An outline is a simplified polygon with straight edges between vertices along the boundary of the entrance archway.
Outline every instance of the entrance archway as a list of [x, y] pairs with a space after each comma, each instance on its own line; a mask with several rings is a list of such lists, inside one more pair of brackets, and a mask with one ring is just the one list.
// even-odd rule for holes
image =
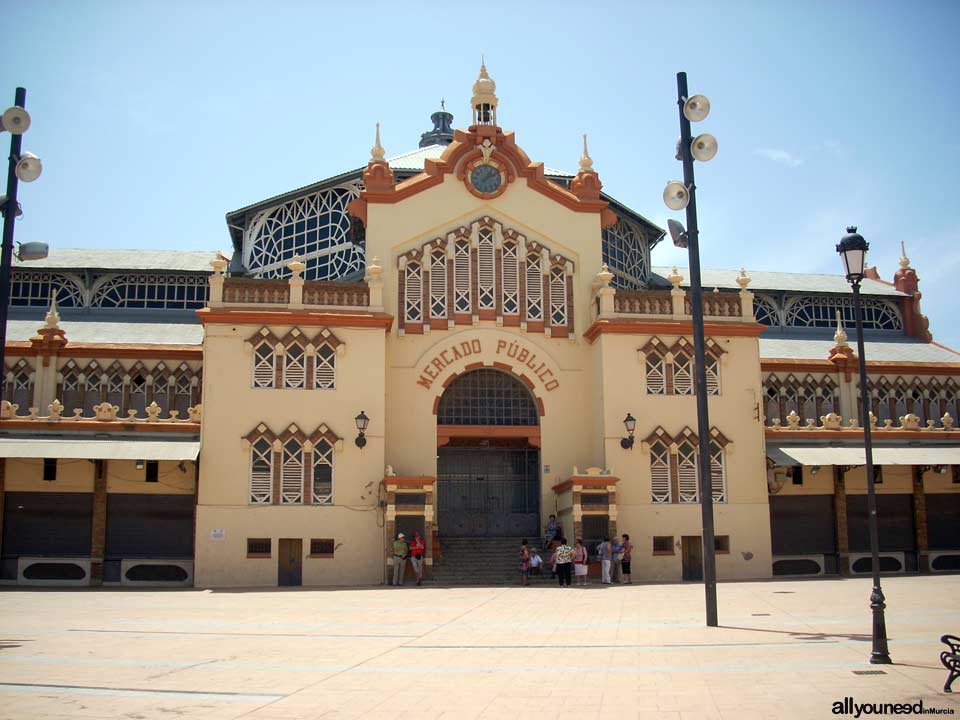
[[440, 399], [437, 416], [438, 430], [437, 514], [440, 535], [444, 537], [502, 537], [537, 536], [539, 532], [540, 477], [539, 440], [539, 410], [534, 397], [525, 385], [511, 374], [492, 368], [478, 368], [460, 375], [449, 384]]

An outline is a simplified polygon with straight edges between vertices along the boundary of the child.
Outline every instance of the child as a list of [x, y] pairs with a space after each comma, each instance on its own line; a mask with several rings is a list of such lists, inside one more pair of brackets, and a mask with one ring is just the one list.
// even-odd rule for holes
[[541, 574], [542, 559], [539, 553], [535, 550], [531, 550], [530, 565], [531, 570], [531, 574], [538, 576]]

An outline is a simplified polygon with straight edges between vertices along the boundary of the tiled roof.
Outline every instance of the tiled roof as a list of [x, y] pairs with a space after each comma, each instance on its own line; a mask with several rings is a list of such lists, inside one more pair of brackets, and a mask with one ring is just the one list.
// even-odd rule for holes
[[210, 261], [216, 256], [216, 251], [102, 249], [68, 248], [51, 247], [47, 258], [43, 260], [23, 262], [14, 259], [14, 267], [25, 269], [54, 269], [75, 270], [88, 269], [199, 272], [211, 273]]
[[[201, 346], [203, 341], [203, 326], [198, 322], [173, 323], [169, 322], [122, 321], [104, 322], [65, 319], [60, 321], [60, 327], [65, 331], [68, 342], [116, 344], [179, 345]], [[43, 326], [43, 320], [9, 320], [7, 327], [7, 341], [27, 341], [36, 334], [39, 328]]]
[[[747, 275], [752, 279], [748, 289], [755, 291], [765, 290], [774, 291], [778, 290], [811, 293], [847, 294], [852, 292], [849, 284], [843, 275], [773, 272], [747, 270]], [[709, 290], [714, 288], [739, 290], [736, 280], [740, 270], [701, 269], [702, 286]], [[868, 295], [903, 296], [904, 294], [887, 284], [869, 279], [864, 279], [861, 285], [861, 294]], [[672, 266], [653, 266], [655, 284], [667, 287], [671, 285], [665, 278], [672, 273]], [[689, 287], [689, 273], [686, 267], [677, 268], [685, 280], [680, 284], [684, 287]]]
[[[960, 363], [960, 353], [932, 343], [925, 343], [914, 338], [900, 337], [885, 339], [871, 339], [867, 336], [865, 347], [868, 368], [871, 361], [913, 362], [937, 362]], [[759, 339], [760, 359], [767, 359], [826, 360], [835, 343], [831, 334], [827, 336], [802, 337], [777, 335], [769, 336], [764, 335]], [[850, 337], [850, 345], [855, 348], [854, 338]]]

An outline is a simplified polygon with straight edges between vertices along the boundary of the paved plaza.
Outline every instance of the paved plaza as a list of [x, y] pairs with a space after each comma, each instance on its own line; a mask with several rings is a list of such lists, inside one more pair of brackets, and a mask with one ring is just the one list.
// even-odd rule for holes
[[892, 666], [870, 666], [869, 579], [726, 583], [719, 586], [721, 628], [703, 627], [703, 586], [675, 584], [577, 588], [535, 587], [380, 588], [332, 590], [166, 591], [9, 589], [0, 593], [0, 718], [248, 719], [347, 718], [737, 718], [828, 718], [835, 702], [910, 702], [960, 713], [960, 698], [941, 693], [946, 673], [939, 664], [940, 634], [960, 634], [960, 576], [885, 578]]

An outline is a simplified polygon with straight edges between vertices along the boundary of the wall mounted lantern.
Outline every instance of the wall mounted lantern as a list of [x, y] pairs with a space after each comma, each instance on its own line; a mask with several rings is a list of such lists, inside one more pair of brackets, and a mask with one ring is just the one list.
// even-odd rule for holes
[[367, 443], [365, 436], [365, 432], [369, 423], [369, 419], [363, 410], [361, 410], [360, 414], [355, 417], [355, 421], [358, 432], [359, 433], [355, 441], [356, 447], [363, 449]]
[[623, 422], [629, 436], [621, 439], [621, 447], [624, 449], [632, 449], [634, 442], [634, 434], [636, 426], [636, 420], [629, 411]]

